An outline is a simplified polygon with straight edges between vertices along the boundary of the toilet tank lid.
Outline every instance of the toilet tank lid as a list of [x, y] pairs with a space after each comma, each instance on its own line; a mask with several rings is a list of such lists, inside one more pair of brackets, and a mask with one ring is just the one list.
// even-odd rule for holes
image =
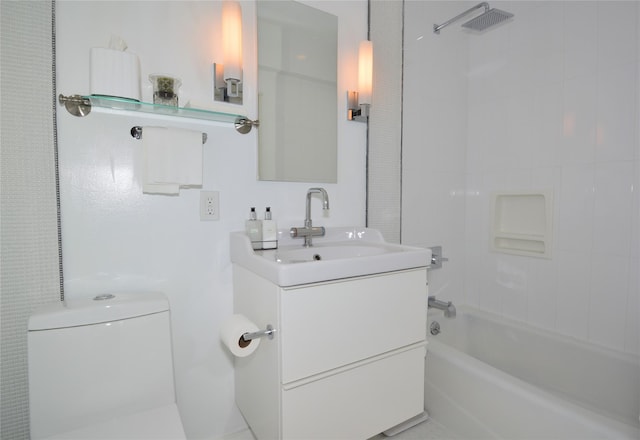
[[165, 295], [160, 292], [118, 292], [110, 294], [106, 294], [88, 298], [72, 299], [45, 305], [35, 310], [29, 318], [28, 331], [45, 330], [95, 324], [131, 318], [168, 311], [170, 306]]

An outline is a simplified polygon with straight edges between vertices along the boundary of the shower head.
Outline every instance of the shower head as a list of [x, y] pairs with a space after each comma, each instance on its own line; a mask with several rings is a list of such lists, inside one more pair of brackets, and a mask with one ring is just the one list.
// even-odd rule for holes
[[456, 21], [457, 21], [477, 9], [484, 8], [484, 13], [464, 23], [462, 26], [463, 27], [477, 31], [482, 31], [514, 16], [514, 15], [508, 12], [493, 8], [492, 10], [487, 2], [483, 2], [465, 11], [451, 19], [439, 25], [435, 24], [433, 26], [434, 33], [439, 34], [441, 29]]
[[483, 31], [488, 28], [493, 26], [514, 16], [513, 14], [499, 9], [493, 8], [474, 18], [462, 24], [462, 27], [477, 31]]

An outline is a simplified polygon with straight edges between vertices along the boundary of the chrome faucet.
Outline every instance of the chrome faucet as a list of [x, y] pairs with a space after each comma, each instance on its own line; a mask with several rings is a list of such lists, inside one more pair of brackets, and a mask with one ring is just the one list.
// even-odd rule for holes
[[437, 300], [435, 296], [428, 296], [428, 308], [435, 308], [444, 311], [444, 316], [448, 318], [455, 318], [456, 314], [456, 309], [451, 301], [447, 302], [439, 300]]
[[317, 193], [321, 194], [323, 206], [323, 210], [329, 210], [329, 200], [327, 192], [324, 188], [311, 188], [307, 190], [306, 199], [306, 205], [304, 227], [300, 228], [294, 227], [290, 228], [290, 235], [292, 238], [299, 237], [304, 237], [304, 247], [308, 247], [312, 246], [312, 236], [325, 236], [325, 227], [312, 227], [311, 210], [311, 198], [313, 194]]

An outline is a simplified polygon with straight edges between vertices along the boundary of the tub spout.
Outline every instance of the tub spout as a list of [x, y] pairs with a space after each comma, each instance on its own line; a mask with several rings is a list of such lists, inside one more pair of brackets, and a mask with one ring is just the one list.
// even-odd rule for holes
[[437, 300], [435, 296], [428, 296], [428, 308], [435, 308], [444, 311], [444, 316], [448, 318], [455, 318], [456, 314], [456, 309], [451, 301], [447, 302], [439, 300]]

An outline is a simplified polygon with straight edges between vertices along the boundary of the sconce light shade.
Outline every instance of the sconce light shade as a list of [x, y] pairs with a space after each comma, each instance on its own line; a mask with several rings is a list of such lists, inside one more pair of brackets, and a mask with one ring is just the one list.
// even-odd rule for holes
[[365, 40], [360, 43], [358, 57], [358, 91], [347, 91], [347, 105], [348, 109], [347, 116], [348, 120], [364, 122], [368, 122], [369, 111], [372, 101], [372, 87], [373, 65], [373, 47], [371, 41]]
[[371, 104], [372, 88], [373, 60], [373, 47], [371, 41], [365, 40], [360, 43], [359, 50], [358, 90], [359, 96], [359, 104]]
[[224, 0], [222, 3], [222, 33], [223, 55], [223, 63], [213, 63], [214, 100], [227, 102], [242, 105], [242, 13], [240, 4], [236, 1], [230, 0]]
[[225, 81], [230, 80], [241, 81], [242, 77], [242, 25], [241, 8], [239, 3], [235, 1], [225, 0], [222, 6], [222, 20], [224, 77]]

